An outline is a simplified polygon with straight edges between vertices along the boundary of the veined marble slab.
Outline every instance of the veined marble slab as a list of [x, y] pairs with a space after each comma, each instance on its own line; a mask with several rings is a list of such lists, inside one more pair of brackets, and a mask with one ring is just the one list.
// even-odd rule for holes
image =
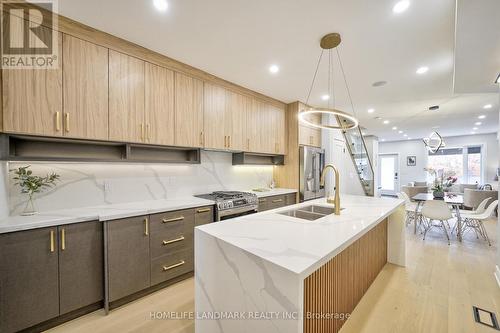
[[276, 332], [303, 333], [304, 279], [381, 222], [388, 218], [388, 261], [405, 266], [405, 213], [404, 200], [343, 195], [341, 199], [342, 215], [329, 215], [314, 221], [308, 221], [278, 214], [284, 211], [310, 205], [332, 206], [321, 199], [198, 227], [195, 230], [195, 331], [207, 333], [234, 332], [252, 332], [267, 333]]
[[311, 205], [319, 205], [329, 207], [334, 207], [327, 203], [325, 198], [309, 201], [295, 205], [276, 209], [203, 226], [196, 228], [201, 231], [246, 251], [303, 277], [307, 276], [327, 261], [358, 239], [373, 227], [393, 213], [404, 204], [404, 200], [388, 198], [378, 198], [348, 195], [341, 195], [341, 215], [328, 215], [314, 221], [309, 221], [279, 214], [278, 213]]
[[142, 215], [146, 215], [175, 210], [205, 206], [214, 204], [214, 201], [193, 197], [185, 197], [183, 198], [155, 200], [115, 204], [81, 208], [75, 208], [41, 213], [31, 216], [13, 216], [0, 220], [0, 233], [4, 233], [60, 225], [96, 220], [105, 221]]

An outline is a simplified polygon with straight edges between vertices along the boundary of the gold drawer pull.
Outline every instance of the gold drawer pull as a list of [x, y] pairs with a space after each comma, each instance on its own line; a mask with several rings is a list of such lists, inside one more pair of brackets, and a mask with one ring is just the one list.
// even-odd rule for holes
[[163, 270], [164, 272], [177, 267], [181, 266], [185, 264], [185, 260], [184, 262], [183, 260], [178, 263], [168, 266], [163, 266]]
[[169, 219], [162, 219], [162, 222], [165, 223], [174, 222], [184, 220], [184, 216], [182, 216], [178, 217]]
[[65, 239], [65, 230], [63, 227], [61, 230], [61, 249], [63, 252], [66, 248]]
[[203, 145], [203, 131], [200, 132], [200, 137], [199, 144], [202, 145]]
[[52, 229], [50, 232], [50, 251], [52, 254], [55, 250], [55, 237], [54, 232]]
[[284, 200], [282, 199], [276, 199], [271, 201], [273, 202], [271, 203], [276, 203], [281, 202]]
[[202, 213], [211, 211], [211, 208], [201, 208], [203, 209], [199, 209], [198, 208], [197, 213]]
[[183, 236], [180, 237], [175, 239], [169, 240], [167, 241], [163, 240], [162, 243], [164, 246], [167, 245], [181, 241], [182, 241], [186, 238]]
[[259, 203], [262, 203], [267, 201], [267, 199], [259, 199]]
[[149, 222], [148, 218], [144, 218], [144, 235], [147, 236], [149, 235]]
[[60, 112], [56, 112], [55, 114], [56, 118], [55, 123], [56, 121], [56, 130], [57, 132], [61, 130], [61, 125]]

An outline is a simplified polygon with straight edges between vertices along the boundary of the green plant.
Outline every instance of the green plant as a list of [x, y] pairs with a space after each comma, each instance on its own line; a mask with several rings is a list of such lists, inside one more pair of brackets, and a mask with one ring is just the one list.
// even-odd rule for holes
[[34, 194], [40, 192], [45, 189], [49, 187], [55, 186], [56, 181], [60, 179], [60, 175], [54, 173], [48, 174], [44, 177], [33, 175], [32, 171], [28, 169], [32, 166], [28, 165], [20, 168], [8, 170], [16, 175], [12, 178], [16, 181], [15, 185], [19, 185], [21, 189], [21, 193], [25, 193], [28, 194], [30, 201]]

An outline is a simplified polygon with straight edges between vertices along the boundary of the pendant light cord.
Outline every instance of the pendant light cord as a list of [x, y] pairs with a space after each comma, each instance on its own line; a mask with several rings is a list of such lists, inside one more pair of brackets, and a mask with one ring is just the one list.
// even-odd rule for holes
[[349, 99], [353, 113], [353, 114], [356, 118], [356, 113], [353, 102], [349, 87], [346, 77], [342, 61], [341, 60], [341, 59], [339, 51], [339, 47], [336, 47], [336, 50], [339, 62], [340, 67], [343, 77], [346, 87]]
[[306, 99], [306, 103], [304, 104], [308, 105], [309, 99], [313, 88], [318, 71], [320, 65], [324, 50], [322, 49], [319, 57], [317, 65], [315, 71], [310, 88]]

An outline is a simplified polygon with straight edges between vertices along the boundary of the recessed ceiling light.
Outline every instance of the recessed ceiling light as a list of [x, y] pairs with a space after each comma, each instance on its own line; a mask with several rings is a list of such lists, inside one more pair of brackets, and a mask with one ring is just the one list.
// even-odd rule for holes
[[364, 137], [366, 134], [366, 132], [361, 132], [361, 133]]
[[382, 142], [386, 141], [386, 139], [381, 139]]
[[376, 109], [370, 108], [366, 111], [369, 113], [373, 113], [375, 110]]
[[391, 128], [393, 129], [391, 130], [397, 130], [397, 127], [395, 126]]
[[404, 137], [407, 137], [409, 135], [405, 134], [404, 133]]
[[168, 8], [168, 4], [166, 0], [153, 0], [153, 4], [155, 8], [159, 11], [163, 12], [167, 10]]
[[321, 98], [324, 102], [325, 101], [330, 99], [330, 96], [327, 94], [325, 94], [321, 96]]
[[486, 117], [486, 115], [482, 115], [478, 116], [478, 119], [485, 119]]
[[473, 131], [469, 133], [473, 135], [475, 134], [477, 134]]
[[487, 104], [483, 106], [484, 109], [488, 109], [492, 108], [492, 104]]
[[419, 67], [416, 71], [417, 74], [423, 74], [425, 73], [430, 69], [426, 66], [421, 66], [423, 67]]
[[276, 65], [274, 64], [269, 67], [269, 71], [274, 74], [279, 72], [279, 67]]
[[383, 122], [384, 124], [388, 124], [391, 122], [388, 120], [384, 120]]
[[410, 136], [409, 138], [408, 136], [407, 140], [411, 140]]
[[400, 134], [402, 134], [404, 132], [401, 130], [397, 132]]
[[482, 125], [482, 122], [477, 122], [473, 125], [479, 126]]
[[478, 127], [474, 127], [473, 130], [478, 130]]
[[408, 8], [410, 4], [409, 0], [404, 0], [397, 2], [393, 7], [393, 12], [397, 14], [401, 13], [408, 9]]

